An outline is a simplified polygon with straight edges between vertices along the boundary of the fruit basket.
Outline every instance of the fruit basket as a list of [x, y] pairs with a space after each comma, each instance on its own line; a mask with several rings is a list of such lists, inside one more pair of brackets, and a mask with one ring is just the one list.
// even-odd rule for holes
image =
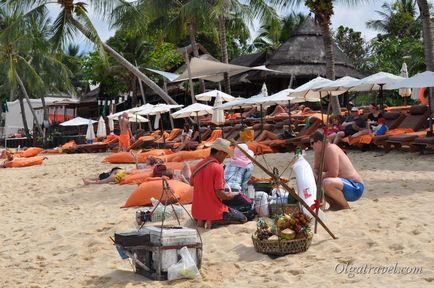
[[300, 208], [298, 204], [277, 203], [271, 204], [270, 202], [269, 207], [269, 213], [270, 217], [275, 217], [279, 215], [287, 214], [291, 214], [296, 213], [300, 211]]
[[256, 251], [260, 253], [271, 255], [281, 256], [289, 254], [294, 254], [307, 251], [312, 241], [312, 233], [310, 233], [304, 238], [289, 240], [260, 240], [253, 235], [252, 238], [254, 246]]
[[276, 219], [264, 218], [259, 219], [257, 223], [257, 229], [252, 236], [252, 240], [256, 251], [265, 254], [279, 256], [307, 251], [312, 241], [313, 235], [310, 230], [311, 218], [300, 212], [290, 214], [285, 214]]

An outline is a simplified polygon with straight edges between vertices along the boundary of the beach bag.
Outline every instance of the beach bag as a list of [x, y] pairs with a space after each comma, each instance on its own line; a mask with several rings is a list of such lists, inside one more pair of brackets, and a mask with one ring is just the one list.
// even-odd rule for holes
[[242, 193], [240, 193], [236, 195], [236, 196], [229, 200], [225, 200], [223, 201], [222, 202], [229, 207], [237, 210], [243, 214], [247, 219], [249, 221], [253, 220], [255, 216], [255, 212], [254, 205], [252, 200]]
[[247, 130], [240, 131], [240, 135], [239, 140], [242, 142], [249, 142], [254, 140], [254, 130], [252, 129], [245, 129]]

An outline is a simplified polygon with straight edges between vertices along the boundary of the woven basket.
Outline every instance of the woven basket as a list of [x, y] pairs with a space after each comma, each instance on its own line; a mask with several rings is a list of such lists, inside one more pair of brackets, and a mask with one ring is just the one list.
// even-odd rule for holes
[[269, 204], [269, 214], [271, 218], [272, 218], [278, 215], [289, 214], [287, 215], [296, 213], [300, 211], [300, 208], [298, 204], [281, 204], [275, 203], [273, 204]]
[[288, 240], [263, 240], [255, 239], [254, 235], [252, 235], [252, 240], [256, 251], [264, 254], [280, 256], [289, 254], [293, 254], [307, 251], [312, 241], [313, 236], [310, 232], [307, 238]]

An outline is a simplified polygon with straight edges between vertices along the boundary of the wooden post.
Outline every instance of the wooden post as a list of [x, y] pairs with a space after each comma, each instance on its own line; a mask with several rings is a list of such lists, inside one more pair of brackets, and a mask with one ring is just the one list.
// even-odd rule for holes
[[187, 65], [188, 73], [189, 77], [190, 95], [191, 95], [192, 103], [196, 103], [196, 101], [194, 93], [194, 89], [192, 79], [190, 65], [188, 54], [187, 47], [185, 49], [185, 61]]
[[290, 188], [287, 184], [282, 181], [281, 182], [281, 178], [266, 169], [263, 165], [256, 161], [256, 159], [251, 156], [242, 148], [238, 145], [235, 141], [231, 140], [231, 143], [241, 151], [247, 157], [256, 165], [268, 175], [273, 178], [273, 179], [276, 183], [280, 185], [305, 208], [313, 215], [316, 220], [320, 223], [333, 239], [337, 239], [335, 235], [331, 232], [325, 224], [318, 216], [302, 198]]

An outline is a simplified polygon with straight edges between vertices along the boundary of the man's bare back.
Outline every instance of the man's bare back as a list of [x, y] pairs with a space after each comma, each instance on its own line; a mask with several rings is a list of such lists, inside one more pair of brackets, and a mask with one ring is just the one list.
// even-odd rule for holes
[[335, 144], [330, 144], [330, 143], [326, 145], [324, 164], [324, 172], [326, 173], [324, 178], [331, 177], [335, 177], [344, 178], [358, 182], [363, 183], [362, 179], [359, 173], [356, 171], [347, 155]]

